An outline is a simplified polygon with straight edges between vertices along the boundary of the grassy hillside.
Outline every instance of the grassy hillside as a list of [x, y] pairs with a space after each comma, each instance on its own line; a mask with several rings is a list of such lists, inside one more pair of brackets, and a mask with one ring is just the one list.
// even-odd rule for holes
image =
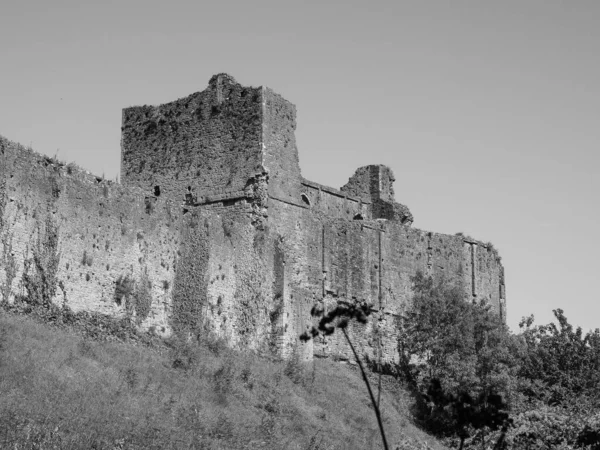
[[[69, 330], [44, 324], [29, 317], [14, 315], [0, 310], [0, 448], [23, 449], [168, 449], [299, 449], [303, 450], [332, 449], [380, 449], [381, 443], [373, 413], [359, 371], [348, 365], [322, 359], [303, 365], [293, 361], [284, 363], [230, 350], [217, 340], [208, 340], [193, 345], [143, 345], [138, 343], [95, 341]], [[442, 449], [442, 445], [412, 425], [409, 415], [410, 396], [390, 379], [385, 382], [382, 406], [389, 440], [393, 449]]]

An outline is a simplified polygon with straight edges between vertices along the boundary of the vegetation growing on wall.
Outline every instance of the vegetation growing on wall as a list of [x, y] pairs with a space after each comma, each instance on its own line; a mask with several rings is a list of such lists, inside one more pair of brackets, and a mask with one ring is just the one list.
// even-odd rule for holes
[[4, 146], [0, 141], [0, 235], [0, 264], [4, 272], [4, 278], [0, 285], [0, 302], [8, 302], [11, 292], [13, 281], [16, 277], [17, 265], [13, 250], [13, 232], [10, 230], [5, 217], [7, 200], [6, 187], [6, 158], [4, 154]]
[[28, 250], [31, 256], [25, 259], [22, 280], [23, 285], [27, 294], [27, 301], [31, 303], [45, 306], [50, 305], [55, 295], [58, 284], [58, 280], [57, 276], [60, 260], [60, 255], [58, 246], [59, 242], [59, 232], [58, 227], [49, 211], [47, 211], [43, 219], [38, 216], [36, 220], [37, 230], [37, 235], [35, 239]]
[[146, 268], [142, 273], [141, 277], [135, 284], [135, 290], [132, 298], [133, 304], [132, 306], [135, 313], [136, 322], [139, 324], [148, 317], [151, 309], [152, 301], [152, 295], [151, 293], [152, 283], [150, 279]]
[[172, 328], [177, 334], [196, 333], [202, 328], [206, 305], [207, 287], [208, 282], [206, 278], [208, 259], [208, 221], [195, 211], [191, 214], [187, 214], [183, 227], [177, 264], [172, 291]]
[[5, 151], [4, 147], [4, 143], [0, 139], [0, 235], [1, 237], [4, 231], [5, 221], [4, 217], [7, 200], [6, 189], [7, 184], [6, 179], [6, 156], [4, 155]]
[[[2, 233], [4, 228], [4, 215], [6, 204], [6, 181], [4, 177], [3, 171], [0, 171], [0, 233]], [[5, 162], [0, 158], [0, 164]]]
[[89, 256], [86, 250], [84, 250], [84, 251], [81, 262], [82, 265], [91, 267], [93, 263], [93, 258], [90, 254]]
[[3, 231], [0, 227], [0, 244], [2, 245], [0, 262], [2, 265], [4, 272], [4, 281], [0, 286], [0, 302], [8, 302], [11, 292], [13, 282], [16, 276], [17, 268], [16, 259], [13, 252], [13, 235], [7, 230]]
[[113, 299], [118, 306], [124, 305], [128, 317], [134, 317], [138, 325], [146, 319], [150, 313], [152, 302], [152, 293], [151, 295], [152, 284], [146, 267], [139, 280], [135, 281], [128, 275], [120, 275], [115, 282], [115, 289]]
[[131, 296], [133, 292], [134, 283], [132, 279], [127, 275], [120, 275], [117, 279], [115, 283], [114, 301], [119, 306], [127, 302], [127, 298]]
[[6, 181], [5, 177], [6, 169], [6, 165], [3, 146], [1, 147], [0, 160], [0, 242], [1, 248], [0, 263], [4, 271], [4, 282], [0, 286], [0, 302], [7, 302], [10, 294], [12, 283], [16, 275], [16, 263], [12, 247], [12, 233], [5, 226], [5, 212], [7, 200], [6, 191]]
[[270, 337], [268, 341], [268, 346], [270, 351], [275, 354], [277, 352], [279, 343], [283, 335], [282, 317], [284, 308], [282, 295], [277, 294], [273, 300], [273, 307], [269, 313], [270, 331]]

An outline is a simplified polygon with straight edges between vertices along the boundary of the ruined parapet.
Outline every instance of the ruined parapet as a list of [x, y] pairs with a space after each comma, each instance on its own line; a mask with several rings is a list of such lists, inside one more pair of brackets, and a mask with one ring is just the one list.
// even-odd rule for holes
[[390, 168], [384, 165], [371, 165], [358, 168], [355, 173], [340, 190], [346, 193], [361, 198], [366, 201], [371, 203], [371, 219], [384, 219], [397, 221], [405, 225], [410, 226], [414, 219], [408, 207], [395, 202], [393, 184], [395, 180], [394, 174]]
[[372, 214], [373, 218], [391, 220], [399, 222], [404, 225], [408, 226], [412, 225], [414, 219], [408, 207], [405, 205], [394, 202], [389, 202], [382, 200], [377, 200], [373, 202], [372, 209]]
[[362, 198], [367, 201], [380, 200], [389, 201], [394, 202], [394, 194], [393, 183], [395, 180], [394, 174], [390, 168], [384, 165], [371, 165], [358, 168], [353, 176], [349, 180], [340, 190], [350, 195]]

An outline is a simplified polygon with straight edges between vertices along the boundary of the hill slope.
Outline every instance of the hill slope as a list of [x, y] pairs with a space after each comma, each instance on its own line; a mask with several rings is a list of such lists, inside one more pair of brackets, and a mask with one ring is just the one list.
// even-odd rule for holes
[[[381, 443], [373, 413], [359, 372], [349, 365], [326, 360], [318, 360], [305, 365], [293, 361], [284, 363], [230, 350], [217, 340], [206, 340], [196, 345], [159, 345], [152, 347], [135, 343], [93, 341], [71, 331], [40, 323], [29, 317], [19, 316], [0, 311], [0, 448], [121, 449], [187, 449], [194, 448], [217, 449], [380, 449]], [[412, 425], [408, 411], [410, 396], [390, 380], [386, 380], [386, 389], [382, 396], [382, 406], [389, 441], [394, 449], [441, 449], [445, 447]]]

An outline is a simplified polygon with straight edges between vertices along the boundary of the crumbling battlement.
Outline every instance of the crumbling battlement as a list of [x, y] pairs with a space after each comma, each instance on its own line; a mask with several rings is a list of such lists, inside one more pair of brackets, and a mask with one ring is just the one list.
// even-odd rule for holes
[[396, 221], [409, 226], [413, 223], [413, 217], [408, 208], [404, 205], [395, 202], [393, 184], [395, 180], [393, 173], [389, 167], [382, 165], [371, 165], [359, 168], [349, 180], [347, 184], [342, 187], [341, 191], [358, 197], [370, 203], [369, 213], [369, 217], [375, 219], [384, 219]]
[[[121, 184], [113, 183], [0, 138], [0, 301], [12, 301], [16, 295], [26, 295], [28, 263], [41, 246], [58, 262], [53, 301], [70, 307], [129, 317], [141, 327], [165, 334], [174, 332], [188, 335], [212, 330], [227, 339], [232, 346], [275, 352], [284, 356], [291, 354], [348, 357], [348, 349], [335, 335], [301, 344], [297, 337], [311, 325], [310, 308], [317, 303], [328, 309], [340, 302], [366, 302], [374, 313], [367, 326], [351, 325], [357, 347], [367, 356], [393, 361], [397, 358], [397, 319], [411, 300], [411, 278], [417, 271], [460, 284], [471, 298], [488, 300], [499, 314], [505, 315], [504, 271], [495, 248], [459, 235], [452, 236], [412, 229], [413, 217], [408, 208], [395, 200], [392, 169], [382, 165], [363, 166], [338, 190], [302, 178], [295, 138], [296, 110], [292, 104], [268, 88], [243, 87], [226, 73], [212, 77], [206, 90], [160, 106], [131, 107], [123, 110]], [[57, 230], [58, 246], [49, 241], [47, 229]]]

